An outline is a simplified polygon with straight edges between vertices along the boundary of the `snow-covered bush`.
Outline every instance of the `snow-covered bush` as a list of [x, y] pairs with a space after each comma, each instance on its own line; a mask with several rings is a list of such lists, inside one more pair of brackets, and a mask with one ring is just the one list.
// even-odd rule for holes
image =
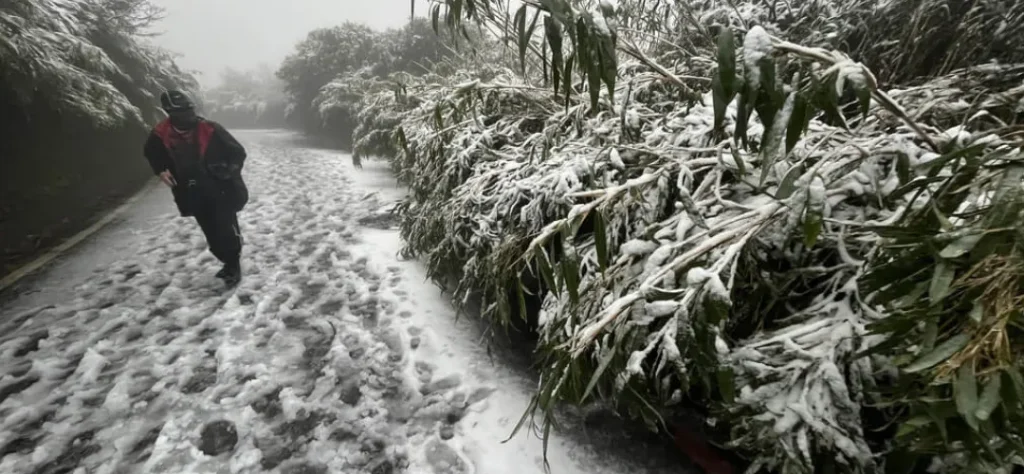
[[141, 121], [154, 118], [157, 111], [157, 94], [166, 87], [178, 87], [194, 91], [198, 89], [194, 79], [177, 68], [167, 53], [145, 44], [122, 24], [117, 22], [131, 18], [131, 11], [115, 16], [111, 2], [99, 0], [40, 0], [20, 2], [5, 2], [0, 7], [0, 61], [5, 65], [0, 72], [0, 83], [17, 103], [24, 105], [40, 97], [57, 108], [91, 116], [99, 124], [107, 126], [114, 125], [126, 119]]
[[[730, 446], [751, 459], [751, 472], [925, 472], [1006, 472], [1024, 456], [1024, 337], [1021, 310], [1021, 139], [1019, 126], [1024, 104], [1020, 65], [994, 65], [955, 71], [946, 66], [913, 72], [891, 69], [919, 63], [919, 53], [890, 54], [881, 46], [859, 51], [883, 68], [877, 72], [834, 50], [795, 44], [784, 37], [826, 46], [837, 37], [810, 30], [845, 11], [875, 19], [866, 2], [794, 2], [789, 17], [778, 14], [783, 2], [679, 2], [663, 24], [652, 15], [623, 16], [642, 2], [597, 3], [595, 11], [557, 0], [528, 4], [509, 21], [487, 17], [484, 1], [447, 0], [452, 10], [496, 27], [509, 26], [519, 57], [484, 81], [470, 70], [403, 83], [400, 91], [367, 93], [359, 117], [368, 117], [357, 138], [392, 136], [394, 147], [380, 147], [412, 192], [400, 209], [408, 254], [424, 256], [435, 279], [457, 276], [456, 299], [482, 294], [485, 317], [509, 323], [530, 292], [544, 299], [538, 321], [541, 378], [533, 407], [549, 425], [555, 404], [601, 401], [657, 425], [678, 406], [699, 404], [731, 432]], [[652, 25], [680, 34], [679, 53], [618, 25]], [[952, 65], [999, 56], [982, 52], [962, 58], [963, 43], [944, 52]], [[970, 26], [962, 40], [978, 44], [995, 34]], [[913, 81], [904, 88], [880, 88], [878, 77]], [[881, 2], [879, 9], [896, 15], [900, 2]], [[964, 24], [981, 25], [986, 14], [970, 14]], [[999, 36], [1017, 52], [1023, 40]], [[933, 18], [903, 4], [911, 16]]]
[[296, 46], [296, 52], [287, 58], [278, 72], [294, 105], [293, 114], [305, 132], [335, 137], [342, 148], [353, 148], [352, 134], [359, 120], [356, 116], [364, 91], [372, 92], [376, 80], [400, 73], [418, 75], [428, 72], [433, 64], [451, 55], [452, 51], [445, 40], [432, 33], [428, 21], [418, 19], [402, 28], [383, 31], [375, 31], [364, 25], [349, 22], [337, 27], [316, 30]]

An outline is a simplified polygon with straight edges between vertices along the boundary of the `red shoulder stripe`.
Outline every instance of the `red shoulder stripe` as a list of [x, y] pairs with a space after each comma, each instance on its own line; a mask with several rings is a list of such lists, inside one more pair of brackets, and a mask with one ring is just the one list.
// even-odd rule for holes
[[212, 124], [202, 119], [197, 126], [197, 137], [199, 148], [200, 157], [204, 158], [211, 140], [214, 134], [215, 130]]
[[165, 119], [157, 124], [154, 128], [153, 131], [161, 140], [165, 147], [165, 148], [169, 150], [171, 145], [171, 126], [169, 120]]

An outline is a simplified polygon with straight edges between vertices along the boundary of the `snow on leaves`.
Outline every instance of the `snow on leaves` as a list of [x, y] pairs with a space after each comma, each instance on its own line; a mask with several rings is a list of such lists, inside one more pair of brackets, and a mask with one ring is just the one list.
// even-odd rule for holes
[[0, 60], [6, 65], [0, 75], [19, 101], [25, 104], [33, 101], [37, 90], [57, 108], [82, 113], [93, 118], [100, 126], [113, 126], [125, 120], [143, 121], [152, 118], [150, 104], [137, 104], [128, 98], [140, 95], [154, 99], [165, 86], [197, 90], [194, 80], [176, 68], [163, 52], [143, 44], [130, 32], [119, 31], [108, 21], [101, 4], [88, 0], [41, 0], [28, 2], [6, 2], [0, 9]]
[[[985, 208], [960, 206], [991, 194], [986, 184], [961, 181], [982, 163], [992, 163], [984, 183], [999, 182], [1005, 166], [1020, 157], [1005, 134], [983, 116], [948, 139], [919, 119], [928, 112], [946, 121], [955, 110], [930, 103], [929, 94], [964, 97], [944, 86], [955, 80], [964, 91], [996, 79], [978, 72], [968, 81], [946, 77], [903, 91], [881, 92], [871, 71], [842, 54], [778, 40], [761, 27], [753, 27], [737, 42], [727, 32], [718, 37], [718, 71], [708, 92], [689, 103], [635, 63], [621, 65], [614, 99], [590, 111], [585, 97], [551, 98], [550, 89], [535, 89], [509, 71], [498, 71], [489, 82], [467, 72], [407, 84], [419, 102], [391, 113], [387, 122], [369, 120], [364, 133], [391, 134], [397, 143], [389, 156], [414, 193], [401, 209], [408, 252], [425, 256], [436, 278], [458, 275], [457, 299], [483, 292], [484, 316], [508, 323], [528, 293], [542, 297], [538, 329], [543, 370], [534, 409], [548, 410], [560, 401], [627, 401], [627, 409], [657, 426], [663, 413], [687, 394], [722, 409], [725, 420], [734, 426], [734, 444], [767, 470], [811, 471], [820, 458], [848, 472], [871, 472], [882, 465], [861, 415], [877, 378], [892, 375], [910, 349], [885, 346], [895, 332], [907, 342], [923, 338], [911, 323], [892, 328], [902, 310], [888, 297], [908, 290], [877, 273], [905, 256], [882, 249], [907, 244], [900, 230], [909, 215], [930, 219], [947, 233], [967, 224], [953, 214]], [[1008, 86], [978, 98], [988, 114], [1006, 117], [1006, 104], [993, 98], [1024, 95]], [[365, 103], [367, 118], [385, 115], [398, 95], [381, 92]], [[993, 387], [977, 410], [959, 410], [991, 416]], [[931, 266], [919, 273], [903, 275], [919, 287]], [[849, 93], [855, 108], [839, 103]], [[948, 212], [925, 215], [937, 205]], [[992, 387], [983, 376], [978, 387]]]

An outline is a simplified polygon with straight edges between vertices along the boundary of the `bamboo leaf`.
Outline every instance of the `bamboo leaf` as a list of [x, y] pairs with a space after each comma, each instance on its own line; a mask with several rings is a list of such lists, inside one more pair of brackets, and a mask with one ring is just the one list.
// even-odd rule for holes
[[917, 415], [902, 423], [897, 431], [896, 437], [903, 437], [914, 432], [923, 427], [930, 425], [934, 423], [933, 419], [929, 416], [923, 415]]
[[600, 211], [596, 211], [593, 213], [594, 223], [594, 232], [595, 246], [598, 262], [602, 272], [606, 272], [608, 261], [608, 244], [604, 217]]
[[810, 105], [806, 98], [799, 94], [796, 94], [794, 101], [792, 113], [786, 131], [785, 150], [792, 150], [798, 142], [810, 121], [811, 115]]
[[863, 72], [859, 71], [851, 74], [851, 78], [853, 78], [852, 84], [854, 91], [859, 103], [862, 119], [866, 119], [870, 111], [871, 95], [871, 89]]
[[945, 165], [959, 158], [970, 157], [976, 156], [980, 152], [987, 146], [983, 143], [978, 143], [942, 155], [925, 163], [921, 163], [917, 167], [928, 172], [929, 177], [935, 176]]
[[726, 92], [719, 76], [714, 76], [711, 83], [714, 112], [714, 124], [715, 130], [720, 131], [722, 130], [724, 126], [725, 116], [729, 101]]
[[527, 36], [526, 25], [526, 14], [528, 6], [524, 4], [515, 12], [513, 23], [517, 33], [517, 43], [521, 74], [525, 74], [525, 56], [527, 47], [529, 43], [529, 37]]
[[[764, 127], [766, 136], [776, 122], [776, 115], [781, 109], [788, 97], [781, 92], [781, 81], [777, 81], [777, 76], [776, 64], [768, 57], [764, 57], [759, 63], [760, 75], [760, 92], [757, 96], [757, 100], [753, 102]], [[782, 121], [784, 127], [788, 122], [788, 118]]]
[[954, 398], [958, 412], [972, 429], [978, 430], [979, 421], [975, 414], [979, 407], [978, 403], [977, 382], [975, 376], [974, 365], [969, 361], [961, 366], [957, 371], [954, 389]]
[[748, 142], [747, 132], [750, 116], [752, 110], [751, 101], [751, 95], [756, 95], [756, 92], [751, 92], [745, 83], [739, 96], [737, 106], [737, 115], [735, 127], [734, 138], [737, 142], [747, 146]]
[[607, 35], [603, 30], [595, 29], [598, 42], [598, 46], [597, 50], [599, 58], [600, 70], [600, 77], [606, 86], [610, 100], [614, 101], [616, 84], [618, 73], [618, 65], [616, 53], [617, 41], [617, 33], [615, 30], [615, 14], [613, 9], [608, 5], [602, 3], [601, 10], [604, 17], [607, 28]]
[[774, 198], [778, 200], [783, 200], [789, 197], [795, 189], [795, 184], [797, 180], [803, 173], [803, 165], [797, 164], [789, 169], [789, 170], [783, 178], [779, 185]]
[[440, 4], [436, 4], [431, 7], [431, 24], [435, 34], [440, 34], [439, 27]]
[[560, 80], [564, 67], [563, 61], [562, 38], [562, 26], [552, 16], [546, 16], [544, 19], [545, 35], [548, 43], [550, 45], [552, 58], [551, 57], [552, 79], [554, 92], [557, 96], [559, 89]]
[[528, 317], [525, 298], [525, 293], [521, 279], [517, 279], [516, 283], [517, 297], [519, 308], [520, 317], [523, 321], [527, 321]]
[[1001, 377], [998, 375], [991, 377], [984, 387], [975, 415], [978, 420], [984, 421], [988, 420], [991, 414], [999, 405], [1001, 401], [1000, 393], [1001, 385]]
[[571, 82], [572, 84], [572, 69], [574, 65], [574, 56], [570, 55], [567, 60], [564, 69], [564, 73], [562, 79], [564, 90], [564, 97], [566, 104], [566, 109], [568, 109], [568, 103], [571, 91], [572, 91]]
[[897, 155], [896, 162], [896, 169], [898, 178], [901, 185], [905, 185], [911, 180], [910, 171], [910, 167], [909, 156], [905, 153], [901, 152]]
[[935, 264], [933, 276], [929, 288], [929, 296], [930, 304], [935, 305], [939, 303], [945, 298], [948, 293], [949, 288], [955, 276], [955, 271], [954, 267], [944, 260], [940, 260]]
[[781, 112], [779, 112], [777, 120], [770, 130], [766, 131], [762, 147], [762, 171], [759, 182], [759, 186], [763, 186], [774, 164], [785, 157], [787, 153], [785, 142], [786, 128], [793, 111], [795, 103], [795, 92], [792, 92], [787, 98]]
[[734, 35], [731, 29], [727, 27], [722, 29], [718, 37], [718, 52], [717, 56], [718, 62], [718, 73], [716, 77], [721, 85], [724, 93], [724, 97], [730, 101], [735, 93], [736, 72], [737, 68], [736, 61], [736, 48]]
[[947, 178], [941, 177], [933, 177], [929, 178], [921, 178], [915, 179], [901, 186], [888, 195], [887, 199], [896, 200], [911, 192], [937, 182], [943, 181]]
[[920, 357], [903, 369], [908, 373], [916, 373], [928, 369], [945, 361], [965, 347], [970, 340], [970, 336], [966, 334], [958, 334], [938, 345], [934, 350]]
[[545, 250], [539, 249], [535, 252], [534, 257], [538, 265], [538, 269], [549, 290], [556, 291], [560, 291], [560, 287], [555, 279], [552, 267]]
[[804, 243], [805, 247], [810, 248], [814, 246], [820, 234], [822, 227], [822, 213], [819, 211], [813, 211], [808, 209], [805, 215], [804, 224]]
[[610, 347], [600, 361], [598, 366], [591, 377], [580, 400], [580, 404], [584, 403], [588, 398], [593, 389], [595, 388], [601, 376], [608, 367], [618, 350], [619, 346], [615, 344], [611, 344]]
[[535, 31], [536, 31], [537, 21], [540, 17], [540, 10], [535, 10], [533, 18], [531, 20], [529, 25], [526, 30], [526, 37], [532, 39]]
[[718, 389], [723, 401], [726, 403], [733, 403], [735, 399], [735, 384], [733, 370], [729, 367], [723, 366], [717, 370], [716, 374]]
[[946, 246], [939, 254], [942, 259], [952, 259], [960, 257], [971, 251], [984, 235], [983, 233], [978, 232], [965, 235], [955, 240]]
[[579, 275], [579, 270], [575, 256], [570, 253], [571, 249], [561, 258], [559, 262], [562, 275], [562, 279], [565, 283], [566, 290], [568, 291], [570, 299], [573, 305], [577, 305], [579, 301], [578, 281]]
[[1024, 378], [1016, 368], [1012, 367], [1008, 367], [1003, 369], [1001, 376], [1003, 380], [1001, 384], [1001, 397], [1004, 403], [1012, 410], [1019, 410], [1024, 402]]

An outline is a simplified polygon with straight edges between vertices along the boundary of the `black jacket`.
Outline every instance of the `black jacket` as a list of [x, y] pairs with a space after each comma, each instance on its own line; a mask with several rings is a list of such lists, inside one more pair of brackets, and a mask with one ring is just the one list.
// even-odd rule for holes
[[[179, 134], [166, 119], [152, 130], [144, 146], [144, 153], [155, 175], [169, 170], [178, 184], [171, 189], [181, 216], [193, 216], [197, 206], [212, 205], [227, 205], [236, 212], [240, 211], [248, 201], [248, 191], [241, 174], [246, 156], [246, 150], [229, 132], [216, 122], [201, 119], [190, 134]], [[200, 176], [192, 176], [192, 187], [182, 174], [181, 164], [186, 158], [185, 153], [198, 157], [202, 165]]]

